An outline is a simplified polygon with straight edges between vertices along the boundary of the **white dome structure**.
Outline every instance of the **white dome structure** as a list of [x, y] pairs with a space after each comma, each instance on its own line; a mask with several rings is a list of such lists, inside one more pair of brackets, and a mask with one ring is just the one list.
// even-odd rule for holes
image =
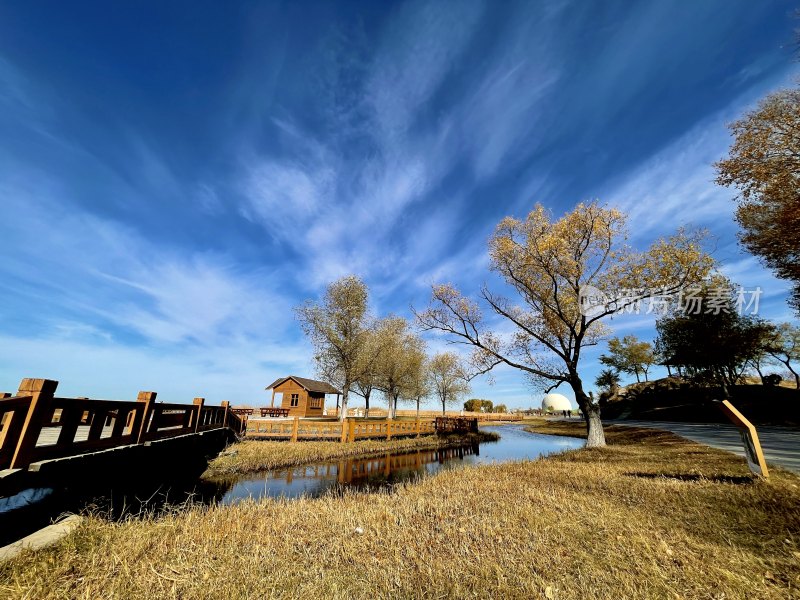
[[565, 396], [557, 393], [549, 393], [542, 399], [542, 410], [545, 412], [550, 412], [572, 410], [570, 402]]

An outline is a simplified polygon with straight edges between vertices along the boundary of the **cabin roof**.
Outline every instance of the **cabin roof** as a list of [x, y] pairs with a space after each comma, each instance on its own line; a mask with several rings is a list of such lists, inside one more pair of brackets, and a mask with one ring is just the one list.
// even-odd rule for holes
[[336, 394], [341, 394], [341, 392], [326, 382], [291, 375], [286, 377], [280, 378], [265, 388], [268, 390], [276, 387], [282, 384], [287, 380], [292, 379], [307, 391], [312, 392]]

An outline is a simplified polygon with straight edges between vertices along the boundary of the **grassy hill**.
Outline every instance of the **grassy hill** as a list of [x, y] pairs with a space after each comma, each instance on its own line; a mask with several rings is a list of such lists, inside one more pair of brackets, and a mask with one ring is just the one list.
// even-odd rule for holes
[[[603, 418], [623, 418], [662, 421], [725, 423], [727, 419], [713, 401], [721, 398], [720, 388], [700, 386], [677, 377], [671, 377], [653, 381], [634, 384], [621, 389], [618, 397], [604, 406], [602, 412]], [[730, 387], [731, 401], [749, 420], [756, 424], [787, 425], [800, 426], [800, 390], [783, 386], [768, 386], [752, 383]]]

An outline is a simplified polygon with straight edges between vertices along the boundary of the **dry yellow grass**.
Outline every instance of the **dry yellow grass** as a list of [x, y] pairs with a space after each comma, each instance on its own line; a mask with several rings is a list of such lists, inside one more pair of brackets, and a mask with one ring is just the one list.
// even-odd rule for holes
[[768, 482], [751, 480], [742, 459], [664, 433], [608, 428], [613, 447], [575, 451], [535, 461], [450, 470], [384, 494], [358, 493], [292, 501], [267, 500], [228, 507], [197, 507], [155, 520], [135, 520], [115, 525], [93, 517], [56, 547], [23, 555], [0, 566], [0, 598], [58, 598], [411, 598], [478, 597], [615, 599], [630, 598], [797, 598], [800, 584], [800, 491], [798, 478], [778, 469]]
[[374, 455], [390, 452], [399, 452], [435, 448], [453, 447], [476, 442], [497, 439], [495, 434], [481, 432], [477, 434], [439, 436], [435, 435], [391, 440], [362, 440], [350, 443], [344, 443], [329, 441], [305, 441], [292, 443], [284, 441], [248, 440], [231, 445], [227, 450], [211, 461], [203, 477], [208, 478], [261, 471], [349, 457]]

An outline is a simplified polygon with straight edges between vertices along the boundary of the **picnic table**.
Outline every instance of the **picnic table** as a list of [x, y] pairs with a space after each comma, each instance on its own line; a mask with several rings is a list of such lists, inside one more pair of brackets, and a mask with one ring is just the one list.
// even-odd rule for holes
[[261, 417], [289, 417], [289, 408], [269, 407], [260, 408]]

